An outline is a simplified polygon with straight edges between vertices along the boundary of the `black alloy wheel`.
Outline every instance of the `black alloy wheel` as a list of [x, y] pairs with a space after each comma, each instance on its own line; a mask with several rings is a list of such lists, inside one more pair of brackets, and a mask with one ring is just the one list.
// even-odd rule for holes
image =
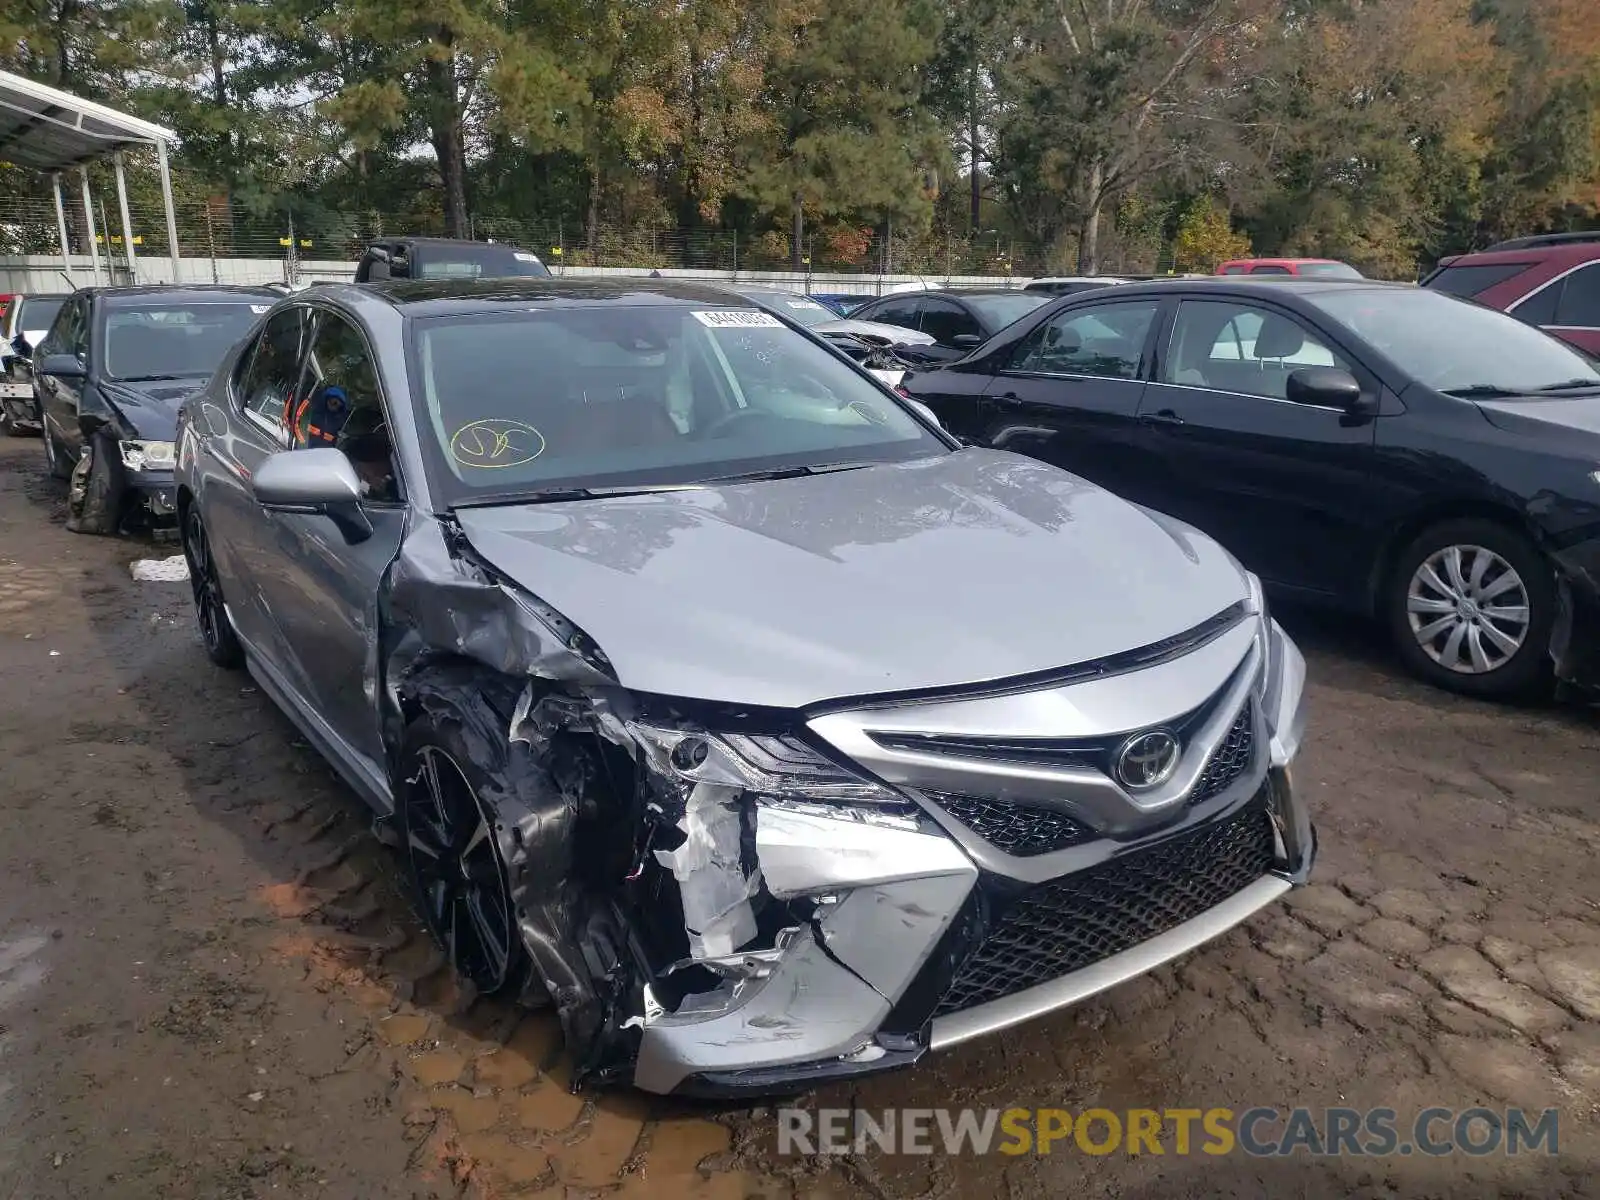
[[219, 580], [202, 519], [196, 507], [191, 503], [185, 516], [183, 545], [188, 566], [198, 625], [207, 654], [215, 664], [228, 669], [238, 669], [244, 665], [244, 653], [228, 617]]
[[493, 823], [456, 758], [448, 748], [425, 740], [408, 757], [398, 811], [399, 832], [422, 918], [458, 973], [484, 995], [500, 991], [520, 977], [524, 958], [506, 874], [495, 840]]

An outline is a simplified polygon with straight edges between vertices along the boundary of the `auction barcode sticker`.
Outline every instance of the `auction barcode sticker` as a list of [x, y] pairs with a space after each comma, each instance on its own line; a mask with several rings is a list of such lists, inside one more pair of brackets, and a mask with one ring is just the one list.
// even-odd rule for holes
[[701, 323], [709, 327], [782, 327], [782, 322], [768, 313], [748, 310], [733, 310], [717, 311], [695, 310], [692, 315]]

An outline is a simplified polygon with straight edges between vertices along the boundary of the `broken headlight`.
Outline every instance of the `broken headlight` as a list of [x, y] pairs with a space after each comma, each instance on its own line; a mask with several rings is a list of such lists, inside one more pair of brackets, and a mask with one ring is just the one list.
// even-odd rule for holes
[[166, 441], [123, 440], [119, 443], [121, 456], [125, 468], [133, 471], [156, 470], [172, 470], [175, 464], [175, 447], [173, 442]]
[[763, 795], [786, 798], [861, 804], [905, 804], [905, 799], [886, 786], [841, 766], [793, 737], [723, 733], [664, 728], [635, 724], [631, 730], [648, 750], [651, 769], [659, 775], [687, 786], [701, 783], [739, 788]]

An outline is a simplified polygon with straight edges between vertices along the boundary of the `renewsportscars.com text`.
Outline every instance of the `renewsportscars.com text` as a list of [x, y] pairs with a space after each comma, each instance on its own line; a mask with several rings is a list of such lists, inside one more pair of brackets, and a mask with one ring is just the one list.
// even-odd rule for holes
[[1076, 1112], [1063, 1108], [853, 1110], [784, 1108], [778, 1110], [778, 1151], [783, 1154], [1001, 1154], [1014, 1156], [1053, 1153], [1222, 1156], [1241, 1153], [1255, 1157], [1538, 1154], [1559, 1154], [1559, 1111], [1426, 1108], [1404, 1118], [1392, 1108], [1281, 1109], [1260, 1106], [1242, 1110], [1216, 1107], [1125, 1110], [1091, 1108]]

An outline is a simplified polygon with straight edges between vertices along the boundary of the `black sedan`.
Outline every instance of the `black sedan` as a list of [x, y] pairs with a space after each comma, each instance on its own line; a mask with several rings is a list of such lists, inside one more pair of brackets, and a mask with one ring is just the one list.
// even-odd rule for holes
[[158, 527], [175, 523], [172, 495], [173, 444], [179, 403], [208, 379], [227, 352], [281, 296], [268, 288], [200, 286], [92, 288], [77, 291], [62, 306], [34, 357], [33, 398], [42, 427], [45, 462], [53, 477], [71, 480], [67, 528], [79, 532], [111, 535], [130, 522]]
[[1445, 688], [1481, 696], [1510, 697], [1537, 691], [1550, 676], [1591, 688], [1600, 682], [1600, 370], [1575, 350], [1520, 321], [1437, 292], [1367, 282], [1201, 280], [1121, 286], [1056, 301], [1008, 329], [962, 361], [908, 376], [905, 387], [967, 441], [1038, 456], [1215, 535], [1278, 591], [1375, 616], [1387, 626], [1402, 657], [1418, 674]]
[[948, 289], [890, 294], [862, 306], [851, 313], [851, 320], [876, 322], [916, 330], [935, 338], [932, 346], [907, 347], [904, 357], [927, 363], [954, 361], [968, 355], [984, 341], [1051, 300], [1048, 294], [1007, 289]]

